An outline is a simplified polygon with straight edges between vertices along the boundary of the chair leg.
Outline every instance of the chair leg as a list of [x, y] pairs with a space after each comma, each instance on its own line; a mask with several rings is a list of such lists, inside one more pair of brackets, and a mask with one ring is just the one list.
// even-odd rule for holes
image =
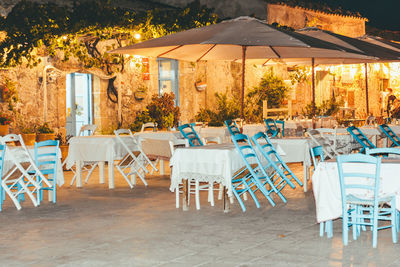
[[323, 237], [325, 228], [325, 222], [321, 222], [320, 225], [320, 237]]
[[179, 206], [179, 185], [178, 188], [175, 189], [176, 199], [176, 208], [179, 208], [180, 204]]
[[214, 197], [213, 182], [209, 182], [208, 193], [208, 200], [211, 204], [211, 206], [214, 206]]
[[98, 162], [97, 162], [91, 166], [90, 170], [89, 170], [85, 180], [85, 183], [87, 183], [92, 173], [97, 166], [98, 164]]
[[219, 185], [218, 200], [222, 200], [223, 194], [223, 185], [221, 184]]
[[195, 185], [195, 195], [196, 209], [199, 210], [200, 210], [200, 203], [199, 188], [199, 181], [196, 180]]

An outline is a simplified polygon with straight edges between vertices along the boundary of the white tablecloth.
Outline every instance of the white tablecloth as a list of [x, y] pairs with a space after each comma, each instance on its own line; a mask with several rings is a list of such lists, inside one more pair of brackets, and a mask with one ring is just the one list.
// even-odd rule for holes
[[[100, 161], [111, 161], [120, 159], [127, 154], [127, 152], [121, 143], [117, 139], [116, 135], [95, 135], [91, 136], [82, 136], [74, 137], [70, 139], [69, 148], [66, 166], [67, 168], [71, 168], [75, 163], [77, 161], [91, 161], [95, 162]], [[130, 149], [133, 150], [137, 149], [137, 146], [133, 142], [130, 136], [121, 136]]]
[[183, 138], [182, 134], [178, 131], [160, 131], [154, 132], [149, 131], [145, 132], [138, 132], [133, 135], [137, 138], [138, 142], [140, 142], [144, 139], [150, 139], [165, 140], [169, 140], [182, 139]]
[[222, 143], [231, 143], [230, 134], [226, 126], [222, 126], [224, 127], [202, 127], [198, 129], [198, 132], [201, 138], [216, 137], [222, 138], [221, 139]]
[[[29, 162], [29, 158], [21, 147], [17, 146], [13, 147], [14, 146], [7, 146], [3, 168], [3, 174], [5, 174], [9, 171], [14, 167], [14, 163], [10, 158], [10, 150], [12, 150], [13, 155], [16, 160], [20, 163]], [[62, 186], [64, 183], [64, 176], [62, 168], [61, 157], [61, 150], [59, 150], [58, 155], [59, 157], [57, 165], [57, 172], [56, 181], [58, 186]], [[35, 156], [34, 147], [27, 147], [28, 151], [30, 154], [33, 160], [34, 160]], [[45, 152], [46, 147], [42, 148]]]
[[[330, 220], [338, 218], [342, 215], [341, 197], [340, 186], [338, 171], [336, 162], [321, 162], [316, 169], [312, 177], [313, 183], [313, 190], [315, 199], [317, 220], [319, 222]], [[380, 194], [387, 195], [396, 194], [396, 205], [399, 210], [400, 207], [400, 181], [399, 177], [400, 169], [400, 161], [394, 162], [389, 162], [385, 163], [383, 159], [381, 167], [381, 175]], [[357, 166], [355, 166], [353, 171], [357, 171]]]
[[285, 156], [281, 156], [284, 161], [288, 163], [295, 162], [302, 162], [307, 166], [311, 166], [310, 145], [311, 139], [305, 138], [284, 138], [280, 139], [270, 139], [275, 146], [279, 145], [285, 153]]
[[[200, 147], [177, 148], [170, 160], [170, 166], [172, 167], [170, 191], [174, 191], [184, 179], [194, 179], [203, 182], [215, 182], [220, 183], [226, 187], [228, 191], [228, 195], [232, 196], [231, 180], [234, 173], [245, 165], [242, 159], [233, 144], [214, 144]], [[277, 148], [278, 153], [284, 153], [281, 149]], [[262, 159], [261, 152], [258, 157]]]

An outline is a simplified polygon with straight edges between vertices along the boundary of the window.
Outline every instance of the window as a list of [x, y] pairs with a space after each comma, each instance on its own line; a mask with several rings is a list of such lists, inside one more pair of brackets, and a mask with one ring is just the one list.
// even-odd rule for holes
[[178, 107], [179, 105], [179, 91], [178, 68], [178, 61], [176, 60], [161, 58], [157, 59], [158, 63], [158, 70], [159, 90], [159, 94], [162, 95], [165, 93], [168, 93], [173, 92], [175, 95], [175, 103]]

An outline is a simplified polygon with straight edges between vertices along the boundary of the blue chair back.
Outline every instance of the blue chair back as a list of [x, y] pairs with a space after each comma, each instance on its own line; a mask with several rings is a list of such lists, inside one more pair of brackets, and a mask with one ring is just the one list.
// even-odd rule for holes
[[400, 146], [400, 139], [392, 130], [388, 125], [384, 124], [380, 125], [379, 126], [380, 130], [392, 141], [391, 147], [398, 146]]
[[365, 154], [368, 155], [375, 156], [390, 157], [390, 155], [400, 155], [400, 148], [397, 148], [392, 147], [388, 148], [380, 148], [370, 149], [366, 149]]
[[231, 120], [225, 120], [224, 123], [227, 127], [229, 132], [231, 135], [232, 136], [237, 135], [235, 134], [240, 134], [240, 131], [235, 121]]
[[362, 133], [360, 129], [354, 126], [350, 126], [352, 127], [348, 127], [347, 130], [351, 135], [362, 147], [362, 148], [360, 151], [360, 153], [364, 153], [366, 148], [373, 149], [377, 147]]
[[6, 149], [6, 145], [4, 144], [0, 144], [0, 211], [2, 211], [2, 205], [5, 198], [5, 192], [1, 184], [3, 175], [3, 170], [5, 154]]
[[178, 127], [178, 128], [184, 137], [184, 138], [188, 140], [189, 144], [191, 147], [196, 146], [203, 146], [203, 143], [195, 130], [194, 131], [193, 124], [184, 124]]
[[[316, 146], [309, 149], [311, 154], [314, 167], [314, 172], [319, 162], [323, 162], [324, 160], [324, 156], [323, 147], [321, 146]], [[317, 161], [317, 157], [319, 157], [319, 161]]]
[[266, 133], [272, 137], [276, 137], [278, 135], [279, 131], [278, 127], [276, 125], [275, 120], [268, 118], [269, 119], [264, 119], [264, 121], [267, 127], [267, 129]]
[[[264, 169], [272, 168], [290, 187], [295, 188], [295, 186], [292, 181], [296, 181], [301, 187], [303, 184], [291, 170], [283, 160], [278, 153], [274, 147], [270, 140], [266, 134], [262, 132], [258, 132], [258, 133], [254, 135], [251, 139], [263, 156], [267, 161], [267, 164], [264, 165]], [[285, 186], [285, 183], [281, 185]]]
[[35, 163], [38, 168], [43, 175], [50, 175], [52, 176], [47, 178], [51, 183], [52, 181], [52, 186], [45, 186], [41, 180], [40, 182], [40, 176], [38, 176], [38, 182], [41, 186], [41, 189], [39, 191], [39, 202], [43, 200], [43, 190], [53, 191], [53, 202], [56, 203], [56, 191], [57, 171], [57, 167], [59, 159], [59, 140], [47, 140], [45, 141], [35, 143], [34, 152], [35, 150]]

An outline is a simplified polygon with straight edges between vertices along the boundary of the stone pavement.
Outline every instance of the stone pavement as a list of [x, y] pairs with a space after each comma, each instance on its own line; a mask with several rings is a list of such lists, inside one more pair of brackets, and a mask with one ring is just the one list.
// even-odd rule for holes
[[[341, 235], [341, 220], [334, 221], [334, 238], [319, 237], [319, 227], [315, 219], [315, 207], [312, 192], [305, 193], [300, 189], [284, 191], [289, 201], [286, 205], [277, 199], [277, 206], [272, 208], [265, 199], [261, 201], [262, 208], [257, 209], [251, 199], [246, 202], [247, 211], [243, 213], [236, 201], [231, 207], [231, 213], [222, 213], [222, 201], [216, 201], [216, 207], [208, 206], [206, 192], [202, 193], [201, 202], [201, 210], [197, 211], [193, 201], [188, 212], [175, 208], [175, 194], [168, 190], [169, 180], [168, 176], [152, 176], [148, 177], [149, 187], [145, 188], [141, 183], [131, 191], [121, 176], [116, 175], [116, 190], [109, 190], [107, 185], [98, 185], [98, 172], [94, 173], [90, 182], [81, 189], [68, 186], [72, 177], [71, 172], [66, 172], [66, 184], [59, 190], [57, 204], [43, 202], [40, 207], [34, 208], [30, 202], [23, 203], [23, 209], [18, 212], [8, 198], [0, 215], [0, 266], [343, 266], [400, 266], [400, 244], [392, 244], [390, 230], [380, 231], [378, 235], [378, 248], [373, 250], [370, 231], [362, 233], [358, 241], [350, 241], [348, 247], [343, 247]], [[303, 168], [298, 164], [290, 164], [300, 177]]]

